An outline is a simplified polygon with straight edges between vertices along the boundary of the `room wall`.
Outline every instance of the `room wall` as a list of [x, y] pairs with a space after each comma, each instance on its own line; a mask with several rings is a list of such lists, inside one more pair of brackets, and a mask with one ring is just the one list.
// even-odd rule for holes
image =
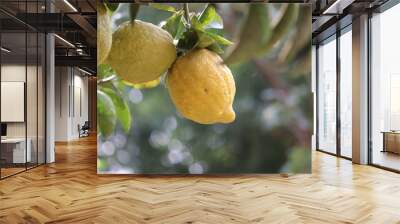
[[[87, 76], [80, 76], [83, 74], [79, 72], [79, 76], [75, 74], [74, 79], [75, 92], [73, 93], [75, 94], [74, 99], [78, 101], [77, 96], [76, 88], [79, 88], [80, 92], [80, 97], [81, 101], [79, 106], [78, 104], [75, 100], [74, 105], [74, 107], [73, 111], [75, 111], [72, 126], [74, 127], [72, 130], [72, 135], [74, 136], [78, 136], [78, 129], [76, 128], [78, 124], [83, 125], [85, 122], [89, 120], [88, 101], [88, 80]], [[81, 112], [78, 107], [81, 107]]]
[[[25, 138], [25, 132], [27, 137], [27, 138], [31, 140], [31, 149], [33, 158], [36, 158], [37, 149], [39, 149], [41, 153], [44, 149], [44, 123], [43, 116], [44, 100], [44, 87], [41, 67], [32, 66], [28, 65], [26, 68], [24, 64], [3, 64], [1, 67], [1, 81], [8, 82], [14, 81], [26, 83], [26, 110], [27, 120], [24, 122], [7, 122], [7, 137], [12, 138]], [[41, 156], [39, 162], [43, 162], [43, 158]], [[7, 108], [1, 108], [1, 110], [7, 110]]]
[[56, 67], [56, 74], [55, 108], [55, 124], [56, 126], [55, 141], [70, 141], [79, 137], [78, 129], [78, 125], [83, 125], [85, 121], [88, 121], [88, 78], [81, 72], [78, 69], [70, 67]]
[[[16, 65], [2, 65], [1, 68], [1, 81], [16, 81], [25, 82], [25, 66], [14, 64]], [[19, 122], [17, 123], [7, 123], [7, 137], [25, 137], [25, 123]], [[1, 108], [2, 110], [7, 108]]]
[[[28, 134], [34, 132], [36, 135], [37, 109], [37, 96], [36, 87], [37, 83], [36, 76], [36, 67], [32, 66], [28, 66], [27, 69], [28, 74], [27, 91], [27, 116]], [[25, 65], [12, 65], [1, 65], [1, 81], [14, 81], [25, 82]], [[21, 122], [12, 122], [7, 124], [7, 133], [8, 137], [25, 137], [25, 123]], [[40, 101], [38, 102], [41, 104], [44, 102]], [[43, 105], [39, 105], [40, 108]], [[7, 108], [2, 108], [3, 110]]]
[[68, 141], [68, 122], [69, 112], [68, 110], [69, 106], [68, 102], [69, 98], [69, 82], [70, 84], [69, 67], [56, 67], [55, 70], [55, 141]]

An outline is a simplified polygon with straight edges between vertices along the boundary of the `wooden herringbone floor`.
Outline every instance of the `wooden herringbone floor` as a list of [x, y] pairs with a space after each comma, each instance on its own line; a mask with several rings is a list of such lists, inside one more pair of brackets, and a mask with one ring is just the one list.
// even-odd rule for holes
[[296, 175], [285, 177], [279, 175], [222, 177], [153, 177], [121, 176], [96, 176], [96, 141], [93, 137], [66, 145], [57, 145], [57, 163], [40, 167], [7, 179], [0, 181], [0, 223], [12, 224], [17, 223], [143, 223], [266, 223], [371, 223], [375, 224], [400, 223], [400, 175], [381, 170], [373, 167], [353, 165], [348, 161], [317, 152], [313, 153], [313, 175]]

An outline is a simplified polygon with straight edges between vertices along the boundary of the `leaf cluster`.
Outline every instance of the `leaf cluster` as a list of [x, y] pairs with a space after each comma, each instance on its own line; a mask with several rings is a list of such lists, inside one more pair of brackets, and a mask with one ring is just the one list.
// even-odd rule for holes
[[111, 3], [107, 1], [105, 2], [104, 3], [104, 4], [106, 7], [110, 15], [114, 13], [118, 8], [119, 7], [119, 3]]
[[206, 48], [219, 54], [224, 54], [224, 47], [232, 44], [232, 42], [223, 37], [223, 22], [221, 17], [217, 12], [214, 6], [207, 4], [204, 10], [200, 13], [190, 12], [187, 6], [178, 10], [171, 6], [158, 4], [159, 3], [154, 3], [149, 6], [162, 10], [172, 12], [172, 15], [165, 22], [162, 27], [164, 29], [170, 33], [173, 38], [177, 41], [178, 54], [182, 54], [195, 48]]
[[103, 137], [108, 137], [114, 130], [118, 123], [127, 134], [130, 130], [132, 122], [132, 116], [127, 99], [123, 96], [122, 92], [125, 87], [124, 81], [118, 79], [113, 70], [110, 66], [103, 64], [98, 66], [98, 78], [104, 83], [99, 83], [97, 93], [97, 111], [98, 129], [100, 133]]

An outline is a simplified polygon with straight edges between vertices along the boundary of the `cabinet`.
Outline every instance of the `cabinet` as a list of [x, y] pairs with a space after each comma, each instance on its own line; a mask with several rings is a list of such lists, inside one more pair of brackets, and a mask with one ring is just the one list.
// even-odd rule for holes
[[390, 152], [400, 154], [400, 132], [382, 132], [383, 134], [383, 152]]
[[[31, 146], [32, 144], [31, 139], [29, 139], [29, 137], [25, 143], [25, 138], [8, 138], [6, 139], [2, 139], [1, 141], [2, 153], [2, 160], [5, 160], [5, 163], [10, 164], [19, 164], [29, 162], [33, 161], [32, 160]], [[24, 146], [27, 142], [27, 147]]]

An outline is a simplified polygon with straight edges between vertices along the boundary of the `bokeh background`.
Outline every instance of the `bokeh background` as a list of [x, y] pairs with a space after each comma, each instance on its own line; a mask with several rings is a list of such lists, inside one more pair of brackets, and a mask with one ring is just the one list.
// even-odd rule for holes
[[[128, 135], [118, 125], [113, 134], [107, 137], [98, 136], [98, 173], [155, 174], [230, 174], [253, 173], [309, 173], [311, 168], [312, 99], [311, 88], [311, 12], [309, 5], [301, 3], [294, 23], [281, 36], [278, 42], [261, 57], [250, 58], [242, 63], [229, 66], [234, 76], [237, 90], [233, 106], [236, 113], [236, 119], [232, 124], [201, 125], [181, 117], [174, 106], [163, 83], [154, 88], [146, 89], [138, 89], [127, 86], [123, 88], [123, 96], [129, 104], [133, 121]], [[248, 13], [249, 4], [243, 3], [237, 4], [219, 3], [214, 5], [224, 21], [224, 36], [236, 43]], [[157, 25], [170, 16], [170, 12], [162, 11], [141, 4], [136, 18]], [[130, 4], [121, 4], [112, 17], [113, 29], [123, 22], [130, 20]], [[271, 24], [278, 25], [287, 4], [267, 4]], [[190, 11], [201, 12], [206, 4], [190, 4]], [[262, 24], [254, 24], [254, 30], [259, 29]], [[181, 4], [168, 4], [179, 8]]]

